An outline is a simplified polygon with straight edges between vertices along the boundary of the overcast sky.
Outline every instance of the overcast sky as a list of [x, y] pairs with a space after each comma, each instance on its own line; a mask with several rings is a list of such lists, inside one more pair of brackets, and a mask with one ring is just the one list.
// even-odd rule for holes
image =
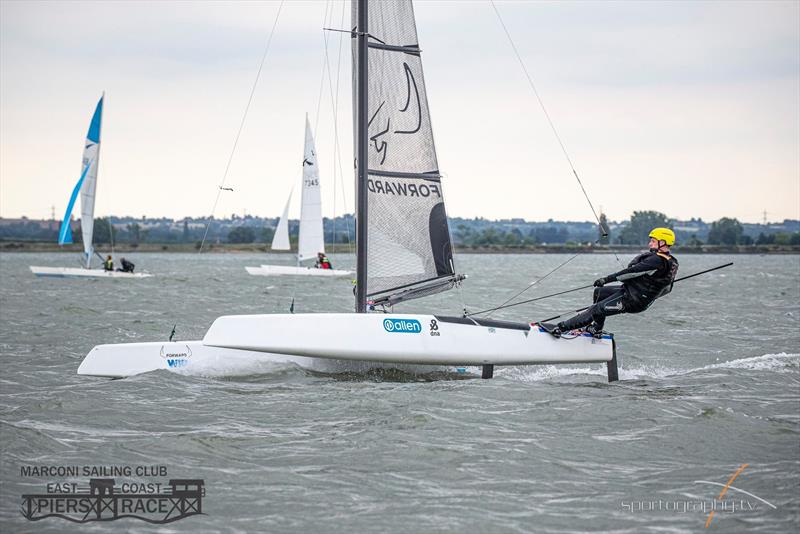
[[[495, 2], [593, 203], [615, 220], [627, 218], [633, 210], [654, 209], [680, 219], [695, 216], [711, 221], [727, 215], [751, 222], [768, 219], [800, 218], [800, 1], [701, 2]], [[0, 0], [0, 217], [50, 218], [52, 206], [60, 219], [79, 175], [83, 143], [97, 99], [106, 91], [96, 215], [199, 216], [210, 215], [280, 2], [242, 2], [44, 2]], [[449, 216], [465, 217], [592, 220], [591, 212], [489, 2], [420, 0], [415, 6], [433, 126]], [[349, 27], [349, 11], [342, 2], [286, 1], [281, 11], [273, 41], [224, 185], [235, 190], [222, 194], [213, 215], [244, 214], [279, 216], [292, 185], [300, 181], [306, 111], [316, 129], [325, 216], [353, 210], [352, 136], [349, 35], [322, 31], [322, 27]], [[336, 160], [332, 96], [339, 75], [338, 118], [341, 164]], [[325, 80], [319, 118], [317, 113], [325, 54], [325, 34], [333, 81]]]

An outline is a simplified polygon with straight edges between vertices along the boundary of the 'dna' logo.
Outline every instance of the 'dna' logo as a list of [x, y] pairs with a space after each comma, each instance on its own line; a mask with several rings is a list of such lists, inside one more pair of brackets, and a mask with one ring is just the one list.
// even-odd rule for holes
[[387, 332], [398, 333], [421, 333], [421, 325], [419, 321], [412, 319], [394, 319], [388, 318], [383, 321], [384, 328]]

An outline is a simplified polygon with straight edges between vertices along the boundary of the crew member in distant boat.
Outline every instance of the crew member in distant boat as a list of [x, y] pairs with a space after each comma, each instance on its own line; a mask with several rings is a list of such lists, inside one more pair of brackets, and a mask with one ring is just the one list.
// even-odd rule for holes
[[[645, 311], [658, 298], [665, 295], [671, 291], [679, 266], [675, 257], [671, 255], [670, 248], [675, 242], [675, 233], [667, 228], [654, 228], [649, 235], [649, 251], [637, 256], [631, 261], [626, 269], [596, 280], [594, 286], [593, 305], [577, 315], [556, 325], [541, 325], [554, 336], [559, 338], [563, 333], [586, 327], [586, 331], [597, 337], [601, 337], [606, 317], [623, 313], [639, 313]], [[609, 282], [622, 282], [622, 285], [606, 286]]]
[[114, 270], [114, 266], [113, 262], [112, 257], [111, 255], [108, 255], [103, 265], [104, 270], [107, 271], [112, 271]]
[[134, 271], [135, 266], [134, 264], [123, 257], [122, 259], [121, 257], [121, 267], [116, 270], [123, 272], [129, 273], [133, 273]]
[[323, 252], [319, 252], [317, 257], [317, 261], [315, 265], [316, 268], [325, 269], [333, 269], [332, 265], [328, 258]]

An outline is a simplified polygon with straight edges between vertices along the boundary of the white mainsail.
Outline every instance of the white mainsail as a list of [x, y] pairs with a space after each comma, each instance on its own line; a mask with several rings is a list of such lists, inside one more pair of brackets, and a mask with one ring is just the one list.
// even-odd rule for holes
[[325, 253], [319, 172], [314, 141], [307, 114], [306, 116], [302, 187], [300, 225], [299, 231], [298, 262], [316, 258], [319, 252]]
[[293, 191], [292, 189], [286, 202], [285, 207], [275, 232], [271, 246], [271, 250], [290, 250], [290, 244], [288, 228], [288, 213]]
[[[263, 264], [259, 267], [245, 267], [246, 271], [251, 275], [272, 276], [293, 275], [298, 276], [343, 277], [352, 275], [351, 271], [335, 269], [320, 269], [307, 265], [300, 265], [304, 261], [316, 259], [318, 253], [325, 251], [321, 198], [320, 179], [315, 144], [307, 114], [305, 124], [305, 136], [301, 199], [301, 208], [296, 266], [270, 265]], [[293, 190], [288, 199], [274, 235], [271, 250], [290, 250], [290, 244], [288, 227], [289, 211]]]

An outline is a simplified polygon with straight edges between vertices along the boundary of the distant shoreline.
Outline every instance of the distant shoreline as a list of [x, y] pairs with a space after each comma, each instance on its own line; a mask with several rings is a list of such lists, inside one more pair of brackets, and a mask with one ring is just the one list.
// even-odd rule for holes
[[[601, 254], [634, 254], [643, 250], [645, 246], [632, 246], [622, 245], [604, 246], [554, 244], [550, 245], [520, 246], [515, 247], [502, 245], [474, 247], [453, 247], [456, 254], [552, 254], [556, 253]], [[726, 245], [676, 246], [673, 250], [676, 255], [685, 254], [800, 254], [800, 245], [776, 245]], [[174, 243], [164, 244], [150, 243], [135, 245], [121, 243], [114, 246], [114, 255], [155, 252], [188, 253], [199, 251], [195, 243]], [[60, 246], [55, 243], [11, 241], [0, 241], [0, 252], [49, 252], [78, 253], [84, 251], [80, 244]], [[288, 251], [271, 251], [267, 245], [262, 243], [240, 244], [223, 243], [213, 243], [203, 246], [203, 252], [226, 253], [259, 253], [294, 254]], [[326, 244], [326, 250], [329, 254], [344, 253], [354, 253], [354, 246], [342, 245], [332, 246]], [[96, 245], [98, 253], [110, 254], [110, 245]]]

